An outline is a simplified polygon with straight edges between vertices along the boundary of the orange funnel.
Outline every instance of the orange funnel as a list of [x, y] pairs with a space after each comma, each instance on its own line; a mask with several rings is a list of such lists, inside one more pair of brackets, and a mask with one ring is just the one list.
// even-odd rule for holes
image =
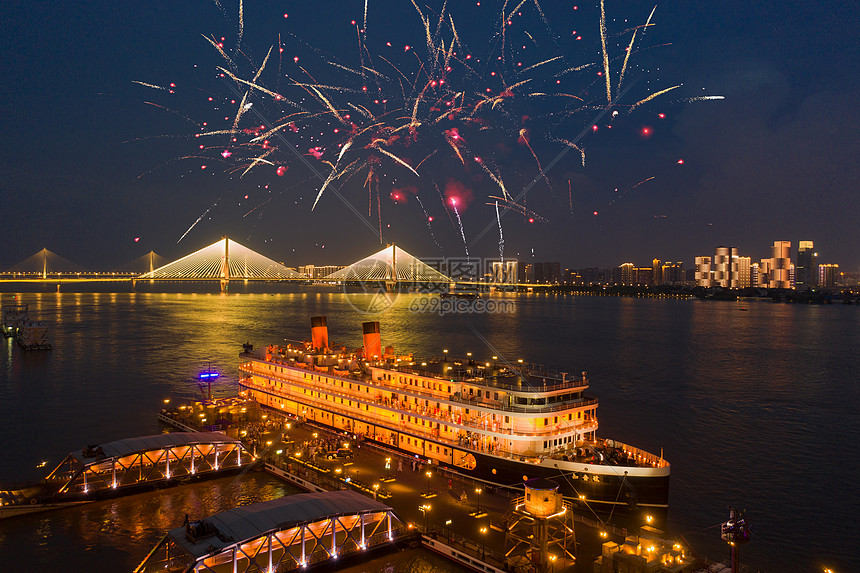
[[328, 334], [325, 316], [317, 316], [311, 318], [311, 325], [312, 345], [315, 350], [328, 350]]
[[380, 328], [379, 322], [365, 322], [363, 325], [364, 354], [366, 359], [370, 360], [375, 358], [379, 359], [382, 358], [382, 352]]

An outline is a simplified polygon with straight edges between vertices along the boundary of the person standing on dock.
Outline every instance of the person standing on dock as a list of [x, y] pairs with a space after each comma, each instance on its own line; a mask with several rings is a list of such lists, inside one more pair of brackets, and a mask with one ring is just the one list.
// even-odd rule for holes
[[403, 467], [402, 458], [399, 458], [398, 461], [398, 466], [397, 470], [399, 474], [400, 473], [403, 471]]

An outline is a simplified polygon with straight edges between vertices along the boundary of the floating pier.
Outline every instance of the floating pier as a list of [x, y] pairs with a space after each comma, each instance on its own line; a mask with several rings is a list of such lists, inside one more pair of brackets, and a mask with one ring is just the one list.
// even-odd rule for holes
[[387, 546], [414, 533], [402, 524], [391, 507], [353, 491], [299, 494], [231, 509], [197, 521], [186, 521], [185, 525], [169, 531], [136, 569], [134, 573], [150, 573], [161, 572], [178, 573], [255, 571], [284, 572], [327, 563], [332, 564], [347, 558]]
[[149, 488], [176, 484], [192, 479], [215, 477], [231, 471], [240, 471], [256, 463], [256, 459], [240, 441], [216, 432], [178, 432], [123, 439], [99, 445], [92, 445], [71, 453], [40, 483], [0, 491], [0, 518], [60, 508], [102, 497], [122, 495]]

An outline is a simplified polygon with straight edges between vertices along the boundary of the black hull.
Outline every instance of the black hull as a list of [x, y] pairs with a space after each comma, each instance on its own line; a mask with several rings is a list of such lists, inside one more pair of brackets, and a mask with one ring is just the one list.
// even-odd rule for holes
[[606, 511], [627, 511], [641, 508], [666, 509], [668, 505], [669, 476], [623, 476], [623, 466], [603, 466], [611, 471], [606, 474], [600, 474], [596, 480], [586, 472], [577, 472], [496, 457], [473, 452], [477, 463], [471, 470], [446, 464], [442, 465], [464, 476], [489, 483], [499, 487], [512, 487], [521, 488], [524, 480], [534, 478], [545, 478], [555, 481], [563, 495], [579, 499], [584, 495], [584, 500], [589, 506]]

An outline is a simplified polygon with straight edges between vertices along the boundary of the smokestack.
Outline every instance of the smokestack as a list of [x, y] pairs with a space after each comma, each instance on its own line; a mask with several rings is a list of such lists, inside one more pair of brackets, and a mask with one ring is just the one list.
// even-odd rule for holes
[[380, 329], [379, 322], [365, 322], [363, 325], [363, 329], [364, 351], [365, 359], [382, 358], [382, 351]]
[[328, 350], [328, 334], [325, 316], [317, 316], [311, 318], [311, 325], [312, 345], [314, 349], [324, 350]]

